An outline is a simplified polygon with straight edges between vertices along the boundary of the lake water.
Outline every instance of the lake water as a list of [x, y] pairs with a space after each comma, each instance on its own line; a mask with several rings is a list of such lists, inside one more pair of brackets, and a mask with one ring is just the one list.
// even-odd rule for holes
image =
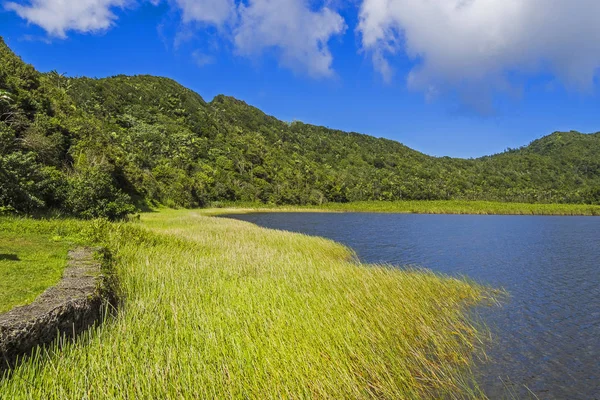
[[326, 237], [342, 243], [354, 249], [362, 261], [369, 263], [385, 263], [399, 266], [413, 264], [455, 276], [466, 276], [482, 283], [507, 290], [511, 294], [501, 307], [487, 307], [480, 313], [494, 335], [493, 343], [487, 350], [490, 360], [478, 368], [480, 384], [491, 399], [507, 398], [574, 399], [591, 400], [600, 399], [600, 217], [428, 215], [360, 213], [258, 213], [228, 216], [267, 227]]

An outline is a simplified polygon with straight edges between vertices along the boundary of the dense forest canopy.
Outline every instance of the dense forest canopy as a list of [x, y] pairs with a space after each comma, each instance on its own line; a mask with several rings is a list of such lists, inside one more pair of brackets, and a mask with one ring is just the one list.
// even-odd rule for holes
[[533, 142], [528, 146], [477, 159], [436, 158], [425, 155], [394, 141], [297, 122], [289, 123], [278, 120], [239, 100], [220, 95], [207, 104], [199, 95], [169, 79], [150, 76], [118, 76], [104, 79], [70, 78], [56, 72], [40, 73], [17, 57], [0, 38], [0, 210], [32, 213], [53, 210], [86, 218], [103, 216], [117, 218], [140, 208], [160, 204], [177, 207], [198, 207], [216, 201], [251, 201], [278, 204], [316, 204], [365, 200], [403, 200], [452, 199], [574, 203], [600, 203], [600, 133], [558, 132]]

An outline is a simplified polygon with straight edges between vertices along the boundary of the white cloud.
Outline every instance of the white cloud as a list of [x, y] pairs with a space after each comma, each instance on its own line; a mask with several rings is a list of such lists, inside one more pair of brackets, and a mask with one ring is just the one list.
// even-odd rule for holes
[[235, 15], [236, 6], [234, 0], [174, 0], [174, 4], [181, 10], [183, 22], [188, 23], [193, 21], [205, 23], [219, 26], [226, 22], [230, 21]]
[[204, 53], [198, 50], [197, 50], [192, 53], [192, 58], [196, 64], [197, 66], [202, 67], [212, 64], [216, 61], [214, 57], [210, 55]]
[[592, 87], [600, 62], [600, 24], [596, 23], [600, 12], [600, 2], [595, 0], [363, 0], [360, 10], [358, 31], [361, 35], [363, 49], [372, 55], [374, 64], [385, 79], [390, 79], [393, 71], [391, 60], [396, 52], [403, 51], [417, 63], [408, 76], [408, 85], [426, 93], [434, 93], [446, 90], [458, 90], [468, 97], [485, 90], [504, 90], [510, 87], [508, 75], [543, 72], [555, 75], [564, 83], [572, 87], [587, 89]]
[[344, 32], [346, 28], [344, 20], [341, 16], [326, 5], [316, 9], [308, 0], [249, 0], [245, 2], [230, 0], [175, 0], [171, 2], [181, 10], [183, 23], [198, 23], [220, 27], [221, 36], [232, 41], [238, 54], [249, 57], [259, 55], [270, 48], [275, 50], [281, 64], [293, 70], [305, 72], [314, 77], [329, 76], [333, 74], [332, 66], [333, 58], [327, 44], [331, 38]]
[[[370, 54], [375, 67], [387, 81], [394, 75], [393, 58], [399, 52], [403, 52], [417, 62], [407, 77], [409, 87], [423, 91], [429, 97], [450, 90], [458, 90], [463, 96], [477, 100], [479, 91], [510, 90], [510, 76], [541, 72], [549, 73], [568, 86], [584, 89], [592, 89], [600, 64], [600, 24], [596, 23], [600, 12], [600, 0], [361, 0], [357, 30], [360, 34], [361, 48]], [[345, 33], [346, 23], [333, 4], [348, 4], [341, 0], [165, 0], [181, 13], [182, 22], [190, 29], [198, 29], [197, 24], [216, 27], [220, 38], [232, 43], [238, 54], [253, 57], [272, 49], [283, 66], [315, 76], [331, 76], [333, 59], [329, 46], [330, 39]], [[146, 2], [157, 4], [162, 0], [14, 0], [4, 3], [5, 8], [46, 30], [50, 36], [64, 38], [69, 31], [84, 33], [105, 31], [117, 21], [116, 10]]]
[[109, 28], [114, 24], [116, 17], [112, 10], [118, 7], [123, 7], [128, 4], [128, 0], [32, 0], [26, 5], [13, 2], [5, 3], [5, 9], [16, 12], [22, 18], [41, 27], [51, 35], [62, 38], [66, 37], [66, 32], [70, 30], [77, 31], [82, 33], [103, 31]]
[[239, 53], [245, 55], [252, 55], [259, 54], [266, 49], [273, 48], [277, 50], [281, 64], [294, 70], [303, 70], [316, 77], [333, 75], [332, 64], [333, 58], [328, 46], [329, 40], [334, 36], [342, 34], [346, 28], [344, 20], [339, 14], [326, 7], [313, 11], [305, 0], [250, 0], [247, 6], [241, 5], [239, 9], [239, 24], [234, 30], [234, 43]]
[[[182, 30], [188, 34], [195, 29], [203, 29], [209, 26], [216, 27], [220, 37], [232, 43], [239, 54], [245, 56], [257, 56], [269, 49], [274, 49], [281, 64], [293, 70], [305, 72], [314, 77], [331, 76], [333, 73], [332, 66], [333, 58], [328, 45], [331, 38], [344, 33], [346, 26], [344, 19], [331, 8], [332, 0], [321, 0], [319, 7], [315, 0], [167, 0], [168, 4], [180, 12], [182, 21], [187, 26]], [[15, 12], [30, 23], [38, 25], [47, 31], [50, 36], [65, 38], [69, 30], [83, 33], [103, 31], [113, 26], [117, 18], [114, 12], [116, 8], [136, 5], [146, 1], [156, 5], [162, 0], [26, 0], [27, 4], [12, 2], [5, 3], [5, 8]], [[202, 57], [191, 55], [197, 63], [205, 65], [212, 56], [202, 53]]]

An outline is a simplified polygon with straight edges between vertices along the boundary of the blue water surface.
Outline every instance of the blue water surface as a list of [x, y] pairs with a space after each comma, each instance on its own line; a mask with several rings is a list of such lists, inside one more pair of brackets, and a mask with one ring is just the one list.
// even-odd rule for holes
[[486, 307], [478, 313], [493, 333], [493, 342], [488, 348], [489, 359], [477, 368], [480, 384], [490, 398], [591, 399], [600, 399], [600, 217], [432, 215], [361, 213], [256, 213], [230, 216], [266, 227], [326, 237], [342, 243], [354, 249], [361, 260], [367, 263], [381, 263], [399, 266], [416, 265], [454, 276], [465, 276], [479, 282], [507, 290], [511, 296], [499, 307]]

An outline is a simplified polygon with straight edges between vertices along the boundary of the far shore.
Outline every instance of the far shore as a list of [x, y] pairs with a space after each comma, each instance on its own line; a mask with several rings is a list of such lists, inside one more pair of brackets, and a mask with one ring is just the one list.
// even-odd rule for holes
[[201, 210], [203, 214], [212, 215], [251, 213], [254, 212], [367, 212], [390, 213], [435, 214], [461, 214], [484, 215], [531, 215], [564, 216], [600, 216], [600, 205], [576, 204], [511, 203], [507, 202], [476, 201], [438, 200], [434, 201], [376, 201], [341, 203], [329, 203], [317, 205], [292, 206], [245, 202], [235, 202], [213, 203], [209, 208]]

